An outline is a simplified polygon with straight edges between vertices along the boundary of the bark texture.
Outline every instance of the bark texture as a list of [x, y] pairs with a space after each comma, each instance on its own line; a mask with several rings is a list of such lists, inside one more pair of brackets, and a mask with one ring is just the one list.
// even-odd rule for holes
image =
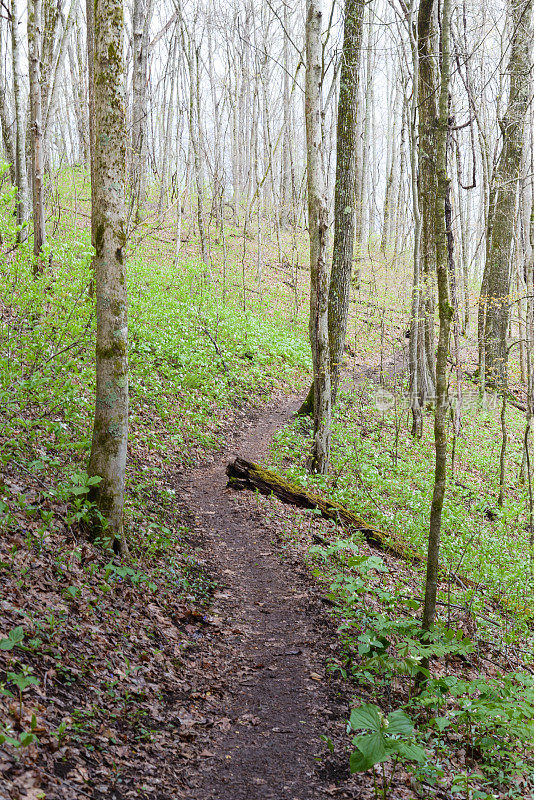
[[449, 282], [448, 265], [449, 257], [448, 234], [446, 219], [446, 206], [449, 184], [447, 169], [448, 115], [450, 71], [450, 28], [451, 0], [444, 0], [442, 11], [441, 42], [441, 83], [439, 99], [439, 114], [436, 139], [436, 153], [437, 189], [434, 220], [437, 285], [438, 289], [439, 333], [436, 364], [436, 388], [437, 392], [434, 425], [435, 449], [435, 475], [430, 517], [425, 592], [422, 626], [427, 631], [433, 627], [435, 617], [437, 588], [439, 576], [439, 562], [442, 510], [446, 486], [448, 396], [447, 373], [447, 361], [451, 323], [453, 311], [449, 301]]
[[132, 21], [133, 29], [132, 120], [132, 138], [131, 145], [132, 151], [130, 181], [135, 221], [139, 221], [146, 199], [147, 149], [148, 80], [148, 57], [150, 25], [152, 10], [152, 0], [134, 0]]
[[364, 3], [360, 0], [346, 0], [337, 123], [336, 177], [334, 207], [334, 233], [333, 256], [329, 290], [328, 311], [328, 324], [331, 372], [332, 402], [335, 402], [345, 343], [349, 306], [351, 277], [354, 257], [357, 154], [358, 149], [356, 145], [360, 65]]
[[[22, 105], [22, 80], [20, 62], [20, 47], [18, 27], [19, 21], [18, 5], [17, 0], [11, 0], [11, 32], [12, 54], [13, 90], [15, 117], [15, 171], [17, 191], [16, 216], [17, 226], [23, 226], [28, 217], [28, 185], [25, 155], [25, 132], [24, 117]], [[17, 234], [17, 242], [25, 241], [27, 237], [27, 227], [21, 227]]]
[[95, 246], [94, 234], [96, 229], [93, 219], [93, 213], [95, 206], [94, 190], [95, 182], [94, 174], [95, 164], [95, 131], [94, 108], [94, 4], [94, 0], [86, 0], [87, 33], [86, 31], [87, 41], [88, 87], [88, 112], [89, 134], [89, 145], [91, 188], [91, 214], [92, 218], [91, 231], [91, 244]]
[[126, 130], [123, 97], [123, 13], [122, 0], [95, 0], [94, 71], [94, 115], [95, 130], [93, 212], [95, 251], [94, 262], [97, 314], [96, 371], [96, 405], [91, 454], [88, 469], [89, 476], [100, 476], [102, 480], [93, 490], [92, 496], [108, 523], [112, 538], [120, 541], [124, 550], [123, 527], [123, 511], [128, 422], [127, 292], [124, 257], [125, 237], [125, 156]]
[[30, 93], [30, 111], [32, 178], [33, 222], [34, 243], [33, 248], [35, 259], [34, 271], [40, 271], [39, 257], [46, 240], [45, 226], [42, 135], [41, 75], [41, 58], [40, 54], [42, 39], [42, 7], [41, 0], [28, 0], [28, 37]]
[[482, 385], [488, 384], [504, 391], [506, 384], [507, 349], [506, 340], [510, 314], [510, 290], [517, 189], [523, 153], [525, 119], [530, 97], [531, 44], [532, 0], [511, 0], [510, 9], [513, 26], [509, 66], [510, 88], [507, 108], [504, 117], [500, 122], [503, 142], [500, 157], [496, 169], [492, 195], [491, 216], [488, 222], [487, 256], [483, 278], [479, 308], [480, 366]]
[[3, 37], [0, 35], [0, 121], [2, 129], [2, 140], [6, 159], [9, 164], [10, 177], [13, 185], [16, 185], [15, 158], [15, 144], [12, 123], [13, 116], [9, 99], [4, 66], [4, 58]]
[[436, 60], [434, 50], [435, 35], [433, 28], [434, 0], [421, 0], [417, 18], [417, 43], [418, 77], [417, 93], [418, 103], [418, 199], [420, 218], [420, 266], [418, 276], [414, 280], [414, 290], [417, 294], [417, 315], [412, 317], [410, 336], [414, 343], [418, 369], [411, 368], [411, 392], [417, 396], [420, 408], [435, 397], [434, 330], [434, 305], [432, 297], [435, 269], [435, 246], [436, 240], [434, 206], [437, 188], [435, 153], [436, 149], [437, 101], [438, 89]]
[[311, 463], [312, 472], [326, 473], [328, 468], [330, 445], [331, 407], [330, 360], [328, 334], [328, 297], [327, 236], [328, 220], [323, 171], [323, 150], [321, 117], [322, 103], [321, 99], [322, 81], [322, 10], [320, 0], [306, 0], [306, 61], [305, 106], [307, 153], [308, 216], [310, 249], [310, 321], [309, 326], [314, 376], [314, 436]]

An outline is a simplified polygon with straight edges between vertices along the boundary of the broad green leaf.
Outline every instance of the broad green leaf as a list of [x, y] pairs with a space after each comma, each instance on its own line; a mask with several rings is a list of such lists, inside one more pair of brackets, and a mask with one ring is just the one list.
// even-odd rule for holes
[[18, 643], [22, 642], [24, 638], [24, 630], [22, 626], [18, 626], [11, 630], [8, 636], [13, 642]]
[[23, 732], [20, 737], [20, 742], [19, 746], [26, 747], [32, 744], [37, 738], [34, 733], [27, 732]]
[[19, 739], [12, 737], [5, 733], [0, 731], [0, 745], [5, 743], [16, 747], [20, 746]]
[[421, 747], [417, 745], [400, 741], [394, 741], [395, 747], [396, 750], [402, 758], [411, 761], [415, 761], [419, 763], [424, 763], [427, 759], [426, 751]]
[[382, 733], [376, 732], [368, 735], [358, 737], [355, 741], [356, 750], [351, 754], [350, 761], [350, 766], [351, 772], [364, 771], [381, 762], [388, 759], [392, 751], [387, 747]]
[[[370, 763], [360, 750], [354, 750], [350, 755], [349, 761], [349, 765], [351, 773], [358, 772], [365, 772], [373, 766], [372, 762]], [[0, 736], [0, 745], [2, 741]]]
[[12, 650], [15, 646], [23, 641], [24, 637], [24, 630], [22, 626], [18, 626], [9, 632], [8, 637], [0, 640], [0, 649], [5, 651]]
[[366, 704], [354, 709], [351, 713], [349, 723], [353, 731], [362, 730], [369, 730], [377, 732], [381, 730], [381, 719], [378, 707], [370, 704]]
[[374, 762], [368, 760], [368, 758], [358, 749], [352, 752], [349, 759], [350, 771], [351, 773], [360, 772], [364, 772], [374, 766]]
[[387, 735], [400, 735], [410, 737], [413, 732], [413, 724], [407, 715], [403, 711], [399, 710], [388, 714], [388, 720]]

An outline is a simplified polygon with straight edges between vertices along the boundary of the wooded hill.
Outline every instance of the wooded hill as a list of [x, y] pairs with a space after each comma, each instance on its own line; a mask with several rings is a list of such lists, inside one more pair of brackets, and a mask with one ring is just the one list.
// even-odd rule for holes
[[102, 0], [9, 0], [0, 14], [0, 467], [0, 798], [136, 797], [241, 800], [252, 798], [527, 798], [533, 791], [534, 693], [532, 663], [534, 509], [531, 452], [534, 267], [531, 0], [484, 6], [450, 0], [298, 2]]

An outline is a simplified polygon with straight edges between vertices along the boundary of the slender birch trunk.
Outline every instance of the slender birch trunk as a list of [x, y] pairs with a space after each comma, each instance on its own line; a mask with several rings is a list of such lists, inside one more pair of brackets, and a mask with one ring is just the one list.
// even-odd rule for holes
[[[96, 160], [95, 155], [95, 131], [94, 98], [95, 97], [94, 86], [94, 0], [86, 0], [86, 8], [87, 28], [86, 32], [87, 56], [88, 98], [89, 153], [90, 161], [91, 197], [91, 244], [95, 248], [95, 236], [96, 227], [94, 219], [94, 211], [96, 206], [94, 193], [95, 181], [95, 177], [94, 172]], [[90, 288], [90, 295], [93, 291], [93, 281], [91, 281]]]
[[6, 159], [8, 161], [11, 181], [16, 186], [15, 153], [15, 143], [13, 134], [12, 119], [13, 115], [8, 97], [8, 90], [4, 68], [4, 43], [3, 32], [0, 28], [0, 121], [2, 129], [2, 138]]
[[132, 120], [130, 185], [133, 217], [137, 224], [141, 219], [146, 200], [147, 158], [148, 73], [148, 54], [150, 25], [152, 10], [152, 0], [135, 0], [133, 7], [133, 16], [132, 20], [133, 30]]

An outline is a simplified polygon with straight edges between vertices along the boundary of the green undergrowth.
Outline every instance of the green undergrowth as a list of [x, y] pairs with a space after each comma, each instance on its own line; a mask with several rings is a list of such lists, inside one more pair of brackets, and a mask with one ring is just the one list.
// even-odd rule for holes
[[[360, 534], [348, 535], [327, 527], [321, 544], [305, 544], [310, 568], [325, 587], [342, 646], [342, 657], [331, 662], [331, 670], [357, 686], [356, 696], [369, 701], [352, 728], [352, 769], [374, 771], [377, 797], [395, 797], [395, 776], [406, 770], [412, 774], [413, 797], [437, 797], [482, 798], [530, 796], [534, 777], [534, 679], [532, 675], [532, 579], [528, 521], [528, 489], [519, 478], [524, 428], [523, 416], [513, 408], [507, 410], [507, 484], [502, 508], [497, 505], [499, 455], [501, 438], [499, 412], [490, 397], [481, 409], [473, 395], [465, 402], [461, 433], [454, 446], [454, 471], [449, 480], [443, 516], [442, 570], [436, 631], [426, 640], [420, 628], [424, 579], [423, 569], [371, 550]], [[347, 506], [359, 516], [405, 542], [424, 554], [433, 484], [434, 455], [431, 412], [426, 415], [423, 440], [415, 441], [407, 431], [408, 415], [400, 390], [387, 398], [374, 385], [360, 382], [343, 390], [336, 408], [332, 437], [332, 462], [328, 477], [310, 475], [305, 468], [311, 434], [308, 422], [296, 419], [275, 436], [269, 460], [284, 476]], [[409, 721], [399, 717], [389, 736], [387, 715], [402, 709]], [[418, 692], [416, 682], [423, 674], [425, 689]], [[425, 658], [431, 659], [428, 673], [423, 669]], [[452, 447], [449, 451], [449, 467], [452, 472]]]
[[[534, 612], [531, 603], [533, 586], [532, 555], [529, 539], [529, 515], [528, 488], [520, 478], [524, 425], [521, 413], [508, 407], [507, 485], [502, 508], [497, 503], [499, 476], [498, 469], [501, 437], [499, 410], [491, 407], [479, 409], [473, 402], [462, 418], [462, 431], [455, 444], [454, 473], [450, 475], [452, 450], [449, 446], [449, 477], [442, 521], [442, 560], [445, 576], [454, 586], [456, 578], [468, 578], [469, 586], [461, 596], [475, 606], [481, 596], [489, 601], [499, 599], [519, 620], [528, 621]], [[408, 412], [401, 404], [385, 411], [376, 407], [383, 405], [383, 397], [373, 384], [357, 384], [352, 391], [342, 393], [336, 409], [332, 435], [331, 473], [326, 478], [308, 475], [305, 467], [309, 445], [308, 434], [298, 419], [276, 435], [272, 451], [274, 465], [290, 464], [283, 473], [303, 485], [317, 488], [333, 499], [344, 504], [361, 517], [413, 546], [418, 552], [425, 552], [433, 484], [434, 457], [432, 413], [426, 415], [424, 437], [419, 441], [412, 438], [407, 428]]]
[[[0, 613], [0, 746], [10, 757], [10, 775], [33, 771], [35, 763], [60, 777], [74, 768], [69, 753], [74, 747], [82, 781], [107, 781], [121, 794], [136, 771], [144, 775], [143, 796], [161, 797], [162, 776], [167, 770], [166, 785], [176, 784], [175, 763], [166, 757], [175, 745], [179, 715], [184, 713], [182, 749], [188, 747], [187, 725], [201, 724], [201, 693], [185, 680], [190, 669], [198, 685], [206, 670], [193, 664], [199, 645], [213, 636], [209, 607], [215, 586], [182, 496], [183, 475], [221, 445], [235, 415], [307, 382], [310, 362], [305, 305], [280, 286], [266, 266], [278, 256], [264, 238], [264, 271], [260, 283], [255, 255], [244, 252], [241, 230], [229, 227], [226, 246], [212, 234], [210, 270], [198, 259], [198, 243], [190, 229], [176, 265], [171, 221], [148, 218], [132, 233], [127, 252], [129, 305], [130, 417], [125, 523], [131, 558], [124, 564], [104, 542], [88, 542], [86, 524], [96, 512], [88, 498], [91, 482], [85, 471], [90, 449], [94, 400], [95, 299], [92, 295], [88, 176], [79, 170], [60, 177], [58, 193], [50, 199], [49, 239], [40, 276], [33, 276], [31, 241], [14, 248], [13, 192], [0, 193], [0, 580], [3, 589]], [[145, 763], [154, 763], [155, 746], [166, 756], [153, 779], [144, 772]], [[60, 781], [56, 798], [68, 795]], [[140, 763], [132, 767], [132, 750]]]
[[[297, 311], [287, 299], [279, 303], [279, 289], [270, 283], [258, 284], [255, 263], [245, 265], [246, 298], [242, 298], [243, 267], [234, 251], [227, 254], [224, 281], [215, 251], [209, 275], [191, 246], [174, 265], [174, 244], [170, 235], [163, 242], [161, 229], [148, 222], [133, 232], [127, 253], [129, 292], [130, 430], [127, 512], [134, 542], [139, 540], [137, 526], [144, 521], [146, 501], [172, 498], [172, 487], [160, 477], [181, 466], [197, 463], [205, 450], [221, 446], [226, 423], [244, 407], [267, 401], [274, 391], [299, 385], [311, 366], [304, 310]], [[5, 191], [0, 198], [0, 230], [5, 252], [0, 261], [0, 467], [7, 464], [64, 496], [75, 497], [72, 487], [80, 480], [89, 454], [94, 400], [94, 362], [95, 302], [90, 293], [92, 252], [86, 212], [88, 196], [87, 176], [74, 171], [60, 183], [62, 209], [42, 260], [45, 269], [36, 279], [32, 274], [31, 241], [14, 249], [13, 193]], [[155, 549], [152, 535], [144, 524], [147, 550]], [[5, 496], [1, 502], [11, 505], [11, 497]]]

